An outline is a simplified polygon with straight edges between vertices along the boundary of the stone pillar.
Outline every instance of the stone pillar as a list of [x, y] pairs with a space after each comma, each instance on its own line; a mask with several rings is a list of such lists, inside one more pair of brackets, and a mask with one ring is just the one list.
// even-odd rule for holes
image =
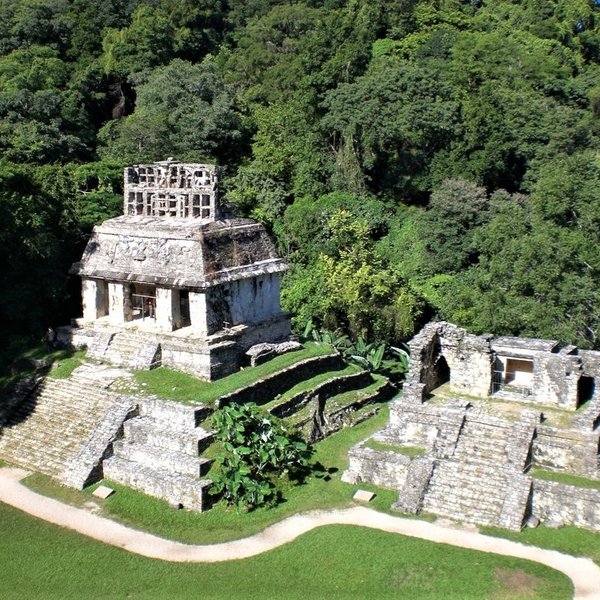
[[109, 282], [108, 286], [109, 302], [109, 317], [111, 322], [115, 324], [121, 324], [132, 320], [132, 316], [131, 295], [129, 285], [115, 282]]
[[178, 290], [174, 290], [170, 288], [156, 287], [156, 323], [163, 331], [172, 331], [178, 327], [177, 323], [181, 321], [180, 315], [179, 298]]
[[108, 311], [108, 298], [106, 297], [107, 285], [103, 280], [85, 279], [82, 279], [82, 293], [83, 315], [84, 320], [89, 321], [93, 321], [106, 315]]
[[189, 291], [189, 305], [191, 325], [193, 331], [198, 334], [208, 335], [208, 311], [206, 294], [201, 292], [193, 292]]
[[179, 289], [173, 289], [172, 292], [172, 330], [178, 329], [182, 327], [181, 298]]

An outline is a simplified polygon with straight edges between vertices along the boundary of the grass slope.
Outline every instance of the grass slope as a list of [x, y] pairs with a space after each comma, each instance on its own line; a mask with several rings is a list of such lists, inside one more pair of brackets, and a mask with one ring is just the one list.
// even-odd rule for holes
[[537, 479], [549, 481], [590, 489], [600, 490], [600, 481], [566, 473], [552, 471], [540, 469], [532, 469], [530, 475]]
[[203, 402], [209, 404], [221, 396], [232, 392], [305, 359], [331, 354], [333, 350], [328, 346], [308, 342], [303, 349], [278, 356], [256, 367], [248, 367], [230, 375], [212, 382], [203, 381], [193, 376], [162, 367], [148, 371], [135, 371], [135, 377], [138, 384], [143, 389], [143, 393], [155, 395], [159, 397], [182, 402]]
[[173, 564], [136, 556], [27, 516], [15, 509], [0, 504], [0, 538], [3, 542], [0, 557], [0, 584], [3, 600], [63, 600], [87, 598], [176, 599], [196, 598], [213, 599], [283, 599], [288, 600], [312, 598], [344, 599], [349, 598], [475, 599], [492, 598], [514, 599], [531, 597], [556, 600], [572, 597], [572, 586], [565, 576], [546, 567], [529, 562], [470, 551], [357, 527], [331, 526], [311, 531], [292, 543], [254, 558], [217, 564]]
[[54, 378], [68, 378], [74, 369], [81, 365], [85, 356], [85, 352], [72, 350], [60, 349], [49, 349], [47, 345], [41, 345], [22, 352], [17, 358], [16, 357], [8, 370], [5, 365], [0, 375], [0, 390], [8, 390], [21, 379], [35, 372], [36, 368], [33, 362], [38, 361], [44, 362], [49, 366], [53, 366], [48, 371], [48, 376]]

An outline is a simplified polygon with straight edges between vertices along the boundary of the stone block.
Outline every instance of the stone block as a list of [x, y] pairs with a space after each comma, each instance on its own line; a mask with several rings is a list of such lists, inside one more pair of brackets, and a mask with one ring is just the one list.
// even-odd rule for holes
[[375, 493], [365, 490], [357, 490], [353, 497], [353, 500], [366, 503], [370, 502], [376, 495]]
[[93, 495], [99, 498], [104, 499], [108, 498], [110, 496], [115, 493], [115, 489], [102, 485], [100, 485], [94, 490]]

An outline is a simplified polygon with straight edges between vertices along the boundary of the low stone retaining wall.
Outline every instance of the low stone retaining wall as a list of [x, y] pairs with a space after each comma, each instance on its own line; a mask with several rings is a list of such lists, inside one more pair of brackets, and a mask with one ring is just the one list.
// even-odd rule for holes
[[573, 525], [600, 532], [600, 490], [588, 489], [556, 482], [534, 479], [533, 484], [532, 514], [542, 522], [554, 526]]
[[251, 402], [258, 404], [265, 404], [280, 394], [282, 390], [289, 389], [295, 385], [319, 373], [342, 368], [344, 364], [340, 355], [335, 354], [314, 357], [301, 361], [257, 381], [250, 385], [223, 396], [216, 401], [216, 407], [221, 408], [232, 403], [241, 404]]
[[334, 377], [308, 390], [303, 391], [297, 394], [273, 408], [270, 412], [280, 418], [284, 418], [295, 412], [315, 397], [326, 398], [351, 390], [364, 387], [373, 382], [372, 376], [366, 371], [354, 373]]
[[342, 481], [354, 484], [365, 482], [387, 489], [398, 490], [404, 486], [412, 458], [403, 454], [392, 451], [377, 450], [358, 444], [349, 450], [349, 466], [342, 476]]
[[533, 446], [533, 462], [537, 467], [570, 472], [581, 476], [600, 480], [600, 469], [598, 451], [600, 440], [600, 432], [582, 432], [574, 430], [566, 430], [540, 425], [537, 429], [537, 433]]

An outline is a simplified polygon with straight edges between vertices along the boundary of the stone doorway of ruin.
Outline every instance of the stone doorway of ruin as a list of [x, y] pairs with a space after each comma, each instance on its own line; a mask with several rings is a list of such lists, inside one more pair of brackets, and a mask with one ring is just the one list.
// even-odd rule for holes
[[592, 399], [595, 389], [595, 379], [590, 376], [583, 375], [579, 378], [577, 386], [577, 408], [581, 407], [585, 403]]
[[450, 381], [450, 377], [451, 371], [446, 359], [443, 355], [440, 355], [435, 362], [433, 367], [432, 390], [437, 388], [441, 386]]
[[156, 318], [156, 290], [154, 286], [143, 284], [134, 284], [133, 287], [131, 296], [132, 308], [132, 320], [140, 320], [145, 321], [149, 319], [154, 321]]

